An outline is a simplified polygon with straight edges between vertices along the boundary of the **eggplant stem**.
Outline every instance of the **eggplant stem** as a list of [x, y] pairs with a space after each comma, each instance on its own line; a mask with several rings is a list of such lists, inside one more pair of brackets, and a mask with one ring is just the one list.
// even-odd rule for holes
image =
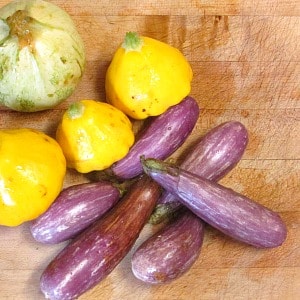
[[156, 225], [162, 223], [163, 221], [167, 221], [174, 218], [177, 214], [178, 210], [175, 209], [171, 206], [173, 205], [163, 204], [158, 204], [152, 213], [148, 222], [153, 225]]
[[[168, 163], [165, 162], [160, 160], [149, 158], [146, 159], [143, 155], [140, 159], [144, 172], [149, 175], [149, 171], [154, 172], [152, 171], [159, 173], [167, 173], [173, 176], [178, 176], [178, 166], [177, 168], [174, 164]], [[176, 167], [171, 169], [170, 169], [169, 167], [171, 166]]]
[[97, 171], [93, 171], [87, 174], [87, 178], [93, 182], [103, 181], [107, 181], [111, 183], [112, 185], [118, 189], [121, 197], [126, 193], [133, 183], [135, 183], [138, 179], [139, 181], [140, 176], [127, 180], [123, 181], [119, 181], [113, 174], [110, 169], [105, 169], [107, 170]]

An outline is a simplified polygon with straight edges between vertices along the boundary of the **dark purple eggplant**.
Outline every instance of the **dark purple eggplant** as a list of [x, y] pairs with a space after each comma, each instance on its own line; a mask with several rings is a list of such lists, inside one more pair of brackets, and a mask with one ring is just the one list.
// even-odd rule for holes
[[131, 186], [126, 194], [105, 216], [98, 220], [80, 234], [56, 256], [43, 272], [40, 281], [41, 290], [47, 299], [58, 299], [62, 300], [75, 299], [96, 285], [109, 274], [114, 269], [130, 250], [148, 219], [160, 194], [160, 186], [145, 175]]
[[198, 119], [200, 111], [197, 102], [191, 97], [186, 97], [183, 101], [176, 105], [171, 107], [164, 113], [157, 117], [153, 117], [150, 123], [140, 135], [138, 139], [125, 157], [114, 164], [110, 169], [110, 173], [120, 179], [129, 179], [137, 176], [141, 174], [143, 170], [140, 161], [140, 157], [142, 156], [160, 159], [164, 159], [171, 155], [176, 150], [180, 147], [192, 131]]
[[221, 185], [162, 161], [151, 159], [142, 160], [142, 162], [145, 172], [164, 188], [178, 197], [182, 203], [199, 217], [212, 226], [231, 237], [240, 241], [257, 247], [266, 248], [270, 248], [279, 246], [285, 241], [287, 234], [287, 229], [285, 224], [278, 214], [274, 212], [262, 205], [232, 190]]
[[42, 243], [53, 244], [65, 241], [73, 237], [107, 212], [119, 199], [121, 195], [121, 190], [109, 182], [103, 182], [87, 183], [80, 184], [68, 187], [62, 191], [55, 201], [46, 212], [30, 223], [30, 230], [34, 239]]
[[134, 253], [131, 260], [133, 273], [135, 277], [147, 283], [154, 284], [160, 284], [169, 282], [179, 277], [189, 270], [198, 257], [200, 253], [204, 235], [204, 224], [198, 217], [188, 210], [179, 213], [172, 223], [168, 224], [139, 246], [137, 250]]
[[[229, 121], [218, 126], [209, 131], [204, 137], [199, 140], [187, 155], [179, 167], [210, 180], [218, 181], [234, 168], [241, 158], [245, 150], [248, 143], [248, 134], [244, 125], [237, 121]], [[165, 190], [161, 196], [155, 209], [150, 219], [150, 223], [155, 224], [159, 223], [173, 214], [182, 206], [181, 202], [175, 196]]]

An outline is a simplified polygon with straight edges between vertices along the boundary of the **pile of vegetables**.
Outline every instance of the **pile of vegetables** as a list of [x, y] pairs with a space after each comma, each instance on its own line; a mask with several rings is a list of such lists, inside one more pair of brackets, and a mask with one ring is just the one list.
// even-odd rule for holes
[[[5, 164], [0, 172], [0, 224], [8, 226], [15, 226], [31, 219], [30, 230], [35, 240], [42, 243], [52, 244], [69, 241], [67, 245], [49, 264], [41, 275], [40, 288], [47, 299], [75, 299], [96, 285], [111, 272], [130, 251], [146, 223], [156, 224], [168, 220], [161, 230], [140, 245], [131, 258], [133, 274], [139, 279], [150, 284], [166, 283], [177, 278], [189, 270], [200, 254], [206, 226], [210, 225], [232, 238], [255, 247], [271, 248], [280, 246], [286, 238], [287, 229], [279, 215], [247, 197], [217, 183], [223, 177], [240, 161], [248, 143], [248, 132], [241, 122], [228, 121], [212, 129], [191, 148], [179, 166], [167, 160], [175, 151], [179, 149], [193, 131], [200, 115], [199, 103], [190, 95], [193, 72], [188, 62], [180, 51], [162, 42], [130, 32], [126, 34], [124, 42], [117, 49], [106, 74], [106, 101], [84, 100], [73, 102], [66, 110], [57, 128], [55, 140], [42, 133], [28, 129], [0, 130], [0, 154], [6, 155]], [[28, 112], [51, 108], [71, 95], [82, 74], [85, 59], [82, 42], [68, 15], [52, 4], [39, 0], [13, 2], [0, 10], [0, 102], [13, 109]], [[92, 181], [62, 189], [63, 180], [67, 167], [92, 176]], [[148, 119], [144, 127], [136, 136], [131, 127], [135, 119]], [[28, 152], [20, 163], [20, 154], [12, 151], [16, 145], [18, 150]], [[14, 194], [17, 188], [21, 196], [26, 191], [25, 200], [18, 199]], [[12, 83], [24, 77], [17, 89], [12, 89]], [[36, 207], [34, 212], [29, 214], [24, 207]], [[50, 187], [42, 180], [46, 175], [50, 181]], [[47, 20], [41, 23], [38, 18], [41, 14]], [[43, 173], [39, 168], [46, 166], [50, 169]], [[21, 178], [23, 186], [17, 180], [23, 174], [27, 179]], [[61, 45], [65, 46], [75, 52], [66, 51]], [[61, 21], [61, 28], [56, 27]]]

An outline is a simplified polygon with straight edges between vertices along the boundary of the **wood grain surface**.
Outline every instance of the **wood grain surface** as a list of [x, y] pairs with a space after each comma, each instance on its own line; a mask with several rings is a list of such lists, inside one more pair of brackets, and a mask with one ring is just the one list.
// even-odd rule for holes
[[[288, 228], [288, 237], [283, 245], [275, 249], [261, 250], [234, 241], [208, 226], [200, 258], [185, 275], [170, 284], [158, 286], [150, 286], [138, 281], [131, 273], [130, 264], [131, 251], [109, 276], [97, 286], [82, 296], [81, 300], [106, 299], [113, 300], [124, 299], [162, 300], [219, 299], [258, 299], [262, 300], [285, 299], [300, 299], [300, 4], [299, 0], [276, 0], [256, 1], [212, 0], [200, 1], [190, 0], [140, 1], [116, 0], [94, 1], [56, 0], [52, 2], [67, 10], [72, 17], [85, 43], [87, 60], [87, 65], [83, 78], [75, 92], [69, 99], [52, 110], [28, 114], [19, 113], [0, 106], [0, 128], [19, 127], [34, 127], [52, 136], [65, 109], [72, 102], [85, 98], [105, 101], [104, 82], [105, 72], [115, 50], [127, 31], [134, 31], [161, 40], [179, 48], [191, 63], [194, 73], [191, 95], [196, 98], [201, 108], [201, 115], [193, 132], [186, 142], [173, 156], [178, 159], [195, 140], [220, 123], [229, 120], [237, 120], [243, 123], [249, 131], [249, 143], [243, 158], [234, 170], [220, 182], [254, 199], [280, 213]], [[39, 278], [44, 268], [65, 244], [46, 246], [35, 242], [29, 232], [28, 223], [15, 228], [0, 227], [0, 299], [25, 299], [42, 300], [43, 296], [39, 289]], [[87, 181], [86, 177], [68, 169], [64, 187]], [[157, 228], [146, 225], [134, 248]], [[0, 6], [7, 4], [7, 0], [0, 0]]]

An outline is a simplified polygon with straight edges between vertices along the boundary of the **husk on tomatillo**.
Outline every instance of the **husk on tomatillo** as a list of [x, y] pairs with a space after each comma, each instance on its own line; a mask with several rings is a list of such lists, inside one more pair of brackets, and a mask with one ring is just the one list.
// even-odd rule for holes
[[19, 111], [29, 112], [43, 110], [51, 108], [63, 101], [73, 93], [83, 73], [85, 64], [85, 55], [83, 42], [70, 16], [64, 10], [53, 4], [40, 0], [17, 0], [6, 5], [0, 9], [0, 104]]

